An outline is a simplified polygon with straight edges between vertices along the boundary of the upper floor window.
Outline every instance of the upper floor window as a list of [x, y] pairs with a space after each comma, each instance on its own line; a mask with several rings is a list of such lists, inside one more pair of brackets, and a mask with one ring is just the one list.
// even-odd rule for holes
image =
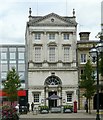
[[72, 102], [72, 93], [67, 93], [67, 102]]
[[16, 63], [16, 52], [10, 52], [10, 63]]
[[49, 39], [54, 40], [55, 38], [55, 34], [54, 33], [50, 33], [49, 35]]
[[65, 62], [69, 61], [69, 48], [68, 47], [64, 47], [64, 61], [67, 61]]
[[41, 38], [41, 34], [39, 33], [35, 33], [35, 38], [36, 40], [40, 40]]
[[46, 79], [45, 84], [46, 85], [61, 85], [62, 84], [60, 79], [58, 78], [60, 77], [54, 76], [50, 76]]
[[7, 53], [6, 52], [2, 52], [1, 55], [1, 60], [7, 60]]
[[18, 53], [18, 59], [20, 60], [24, 60], [24, 52], [20, 52], [22, 53]]
[[15, 60], [16, 58], [16, 53], [15, 52], [11, 52], [10, 55], [10, 60]]
[[7, 74], [7, 72], [1, 72], [1, 79], [2, 81], [6, 80]]
[[40, 62], [41, 60], [41, 47], [35, 47], [35, 61]]
[[69, 40], [69, 34], [65, 33], [63, 35], [64, 40]]
[[25, 72], [23, 71], [19, 71], [19, 76], [21, 81], [25, 81]]
[[55, 60], [55, 47], [50, 47], [49, 50], [49, 61], [54, 62]]
[[86, 54], [81, 54], [80, 58], [81, 56], [80, 61], [82, 63], [86, 63]]

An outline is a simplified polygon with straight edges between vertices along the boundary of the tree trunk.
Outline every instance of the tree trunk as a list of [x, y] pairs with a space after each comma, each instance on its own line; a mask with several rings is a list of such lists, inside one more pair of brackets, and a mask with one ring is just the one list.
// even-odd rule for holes
[[89, 100], [89, 114], [91, 114], [91, 110], [90, 103], [90, 98]]

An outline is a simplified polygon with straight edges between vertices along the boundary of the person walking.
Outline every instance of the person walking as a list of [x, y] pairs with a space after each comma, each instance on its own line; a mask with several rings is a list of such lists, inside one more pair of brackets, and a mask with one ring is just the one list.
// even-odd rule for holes
[[87, 114], [88, 112], [88, 100], [86, 100], [85, 103], [85, 108]]
[[32, 101], [31, 108], [32, 112], [34, 109], [34, 103]]
[[27, 111], [30, 112], [29, 108], [30, 106], [29, 102], [28, 104], [27, 102]]

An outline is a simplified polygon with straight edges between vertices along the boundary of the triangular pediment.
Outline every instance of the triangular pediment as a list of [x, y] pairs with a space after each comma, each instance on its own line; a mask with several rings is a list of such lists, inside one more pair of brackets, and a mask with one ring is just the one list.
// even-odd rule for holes
[[52, 14], [49, 14], [43, 17], [39, 17], [39, 18], [35, 20], [35, 17], [34, 20], [31, 21], [31, 24], [35, 26], [35, 25], [42, 26], [42, 25], [45, 26], [75, 26], [76, 24], [76, 22], [75, 21], [71, 21], [68, 16], [68, 18], [66, 17], [67, 18], [63, 17], [62, 17], [54, 13], [50, 13]]

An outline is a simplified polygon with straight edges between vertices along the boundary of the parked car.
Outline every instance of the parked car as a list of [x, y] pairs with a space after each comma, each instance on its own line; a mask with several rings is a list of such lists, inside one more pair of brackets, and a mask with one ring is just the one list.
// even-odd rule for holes
[[27, 114], [28, 110], [27, 111], [27, 106], [19, 106], [19, 113], [22, 114], [22, 113]]

